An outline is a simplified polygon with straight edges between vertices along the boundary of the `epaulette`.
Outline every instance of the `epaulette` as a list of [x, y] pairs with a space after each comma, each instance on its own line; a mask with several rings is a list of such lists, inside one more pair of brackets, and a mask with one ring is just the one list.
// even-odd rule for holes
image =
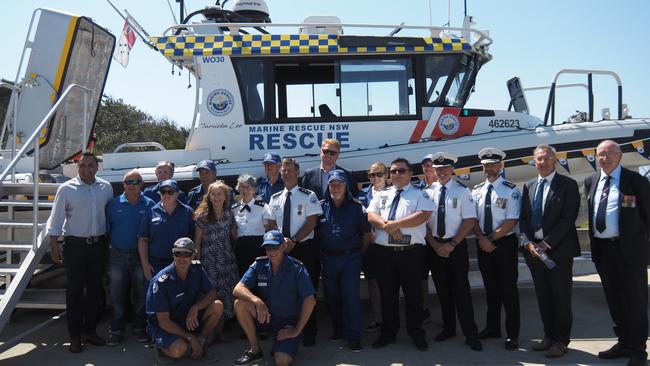
[[254, 204], [260, 206], [260, 207], [264, 207], [265, 206], [265, 202], [264, 201], [260, 199], [256, 199], [254, 202]]
[[322, 204], [326, 202], [328, 200], [325, 198], [318, 201], [320, 202], [318, 203]]
[[516, 188], [516, 184], [513, 183], [509, 181], [505, 180], [502, 181], [503, 185], [504, 185], [510, 188]]
[[163, 274], [158, 278], [158, 282], [163, 282], [169, 277], [168, 274]]
[[312, 193], [314, 192], [310, 190], [302, 187], [299, 187], [299, 191], [308, 195]]
[[457, 180], [454, 181], [463, 187], [466, 188], [468, 188], [466, 184], [462, 183]]
[[231, 209], [234, 209], [240, 206], [241, 204], [241, 202], [236, 202], [238, 203], [235, 203], [231, 205]]
[[304, 263], [297, 259], [293, 257], [288, 257], [290, 258], [296, 263], [300, 264], [300, 265], [304, 266]]
[[255, 261], [259, 261], [264, 260], [270, 258], [267, 256], [260, 256], [256, 258], [255, 257]]
[[275, 193], [270, 197], [274, 197], [279, 196], [285, 191], [283, 190], [280, 191]]
[[485, 181], [482, 182], [474, 186], [473, 189], [478, 189], [482, 187], [485, 183]]
[[194, 261], [193, 259], [191, 263], [195, 265], [201, 265], [201, 261], [196, 259]]
[[411, 182], [411, 184], [413, 187], [418, 189], [421, 190], [424, 188], [421, 182]]
[[352, 201], [358, 204], [363, 205], [363, 202], [360, 200], [354, 197], [352, 197]]

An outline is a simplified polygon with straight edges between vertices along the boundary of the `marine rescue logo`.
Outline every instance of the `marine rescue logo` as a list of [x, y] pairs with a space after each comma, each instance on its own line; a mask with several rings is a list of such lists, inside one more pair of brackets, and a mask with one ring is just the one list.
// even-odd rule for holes
[[234, 98], [232, 94], [228, 91], [224, 89], [218, 89], [213, 91], [208, 95], [207, 100], [207, 106], [209, 111], [214, 115], [220, 117], [224, 116], [230, 113], [234, 106]]
[[450, 114], [445, 114], [440, 118], [439, 123], [440, 131], [444, 134], [449, 136], [453, 135], [457, 133], [460, 127], [460, 123], [458, 118], [454, 115]]

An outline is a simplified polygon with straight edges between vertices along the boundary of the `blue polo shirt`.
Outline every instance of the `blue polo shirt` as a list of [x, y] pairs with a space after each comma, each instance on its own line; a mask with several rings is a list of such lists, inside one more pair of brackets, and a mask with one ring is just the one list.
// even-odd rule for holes
[[275, 184], [271, 185], [267, 177], [261, 177], [257, 179], [257, 190], [256, 195], [262, 198], [265, 203], [269, 203], [270, 199], [272, 195], [283, 190], [284, 188], [284, 184], [280, 176]]
[[177, 276], [174, 263], [170, 264], [153, 277], [147, 290], [146, 299], [146, 310], [149, 320], [149, 325], [156, 328], [158, 327], [156, 312], [168, 312], [170, 315], [170, 319], [185, 328], [185, 320], [191, 306], [195, 304], [205, 295], [210, 292], [213, 287], [207, 275], [198, 261], [193, 261], [188, 272], [186, 279], [184, 280]]
[[[159, 189], [159, 183], [156, 184], [156, 185], [148, 187], [144, 189], [143, 194], [148, 198], [152, 200], [156, 203], [160, 202], [161, 196], [160, 198]], [[185, 193], [181, 190], [179, 190], [179, 194], [177, 199], [182, 203], [184, 203], [187, 201], [187, 197]]]
[[125, 193], [111, 199], [108, 203], [106, 208], [107, 228], [111, 236], [111, 247], [123, 250], [137, 250], [139, 225], [142, 219], [155, 204], [154, 202], [140, 193], [140, 197], [134, 206], [131, 204], [126, 197]]
[[332, 199], [328, 198], [321, 201], [323, 212], [319, 219], [318, 228], [318, 235], [321, 248], [329, 250], [344, 250], [357, 248], [361, 247], [363, 234], [370, 232], [371, 228], [363, 209], [363, 205], [358, 201], [347, 198], [343, 200], [340, 207], [336, 207]]
[[187, 237], [192, 238], [194, 233], [194, 222], [192, 216], [193, 212], [191, 208], [179, 202], [171, 215], [167, 214], [160, 201], [150, 209], [140, 222], [140, 227], [138, 233], [138, 237], [149, 238], [149, 256], [155, 258], [163, 259], [171, 257], [172, 247], [175, 241], [182, 237]]
[[240, 281], [250, 290], [263, 300], [269, 309], [272, 316], [277, 318], [288, 319], [296, 319], [299, 317], [304, 299], [311, 295], [315, 295], [315, 291], [308, 274], [307, 270], [301, 262], [287, 255], [286, 254], [277, 273], [273, 273], [271, 262], [268, 257], [258, 257], [243, 276]]
[[372, 199], [372, 185], [368, 185], [368, 186], [360, 190], [357, 198], [361, 201], [362, 205], [367, 208], [369, 204]]
[[201, 185], [200, 183], [199, 185], [195, 187], [188, 192], [186, 204], [194, 210], [196, 210], [201, 202], [205, 194], [202, 183]]

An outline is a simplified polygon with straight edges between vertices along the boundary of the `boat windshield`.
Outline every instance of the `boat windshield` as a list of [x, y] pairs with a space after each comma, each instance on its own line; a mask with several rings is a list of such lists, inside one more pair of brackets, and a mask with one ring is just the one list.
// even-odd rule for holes
[[426, 93], [425, 104], [432, 106], [438, 106], [463, 107], [466, 102], [473, 87], [476, 75], [480, 65], [471, 57], [467, 55], [434, 55], [426, 57], [425, 64], [425, 71]]

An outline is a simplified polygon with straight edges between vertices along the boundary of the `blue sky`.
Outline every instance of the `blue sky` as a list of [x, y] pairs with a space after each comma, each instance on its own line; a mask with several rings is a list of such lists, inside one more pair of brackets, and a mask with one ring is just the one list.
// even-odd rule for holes
[[[510, 77], [519, 76], [524, 86], [549, 85], [556, 72], [565, 68], [606, 69], [616, 71], [622, 79], [624, 102], [629, 105], [631, 116], [650, 117], [650, 104], [647, 100], [647, 87], [650, 81], [647, 71], [650, 53], [646, 44], [650, 37], [650, 26], [645, 18], [650, 14], [650, 0], [550, 0], [540, 1], [494, 0], [468, 0], [468, 13], [474, 16], [477, 29], [488, 29], [494, 42], [490, 49], [494, 59], [484, 66], [477, 79], [476, 90], [466, 106], [489, 109], [507, 109], [509, 98], [505, 83]], [[113, 62], [104, 93], [123, 100], [157, 117], [167, 117], [184, 126], [189, 126], [192, 119], [195, 90], [188, 88], [188, 73], [171, 75], [171, 65], [160, 55], [138, 41], [132, 51], [129, 65], [126, 69]], [[429, 25], [429, 2], [434, 26], [447, 23], [448, 0], [420, 0], [398, 1], [372, 0], [333, 0], [325, 1], [267, 0], [273, 21], [279, 23], [298, 23], [309, 15], [337, 15], [345, 23], [359, 23]], [[38, 7], [48, 7], [90, 17], [119, 37], [123, 22], [104, 0], [23, 0], [3, 3], [4, 18], [0, 26], [3, 37], [3, 61], [0, 65], [0, 78], [14, 79], [32, 11]], [[166, 0], [113, 0], [120, 10], [127, 9], [151, 35], [158, 35], [173, 22]], [[600, 108], [609, 107], [616, 114], [616, 85], [611, 79], [595, 76], [595, 114], [600, 117]], [[582, 90], [560, 90], [558, 94], [558, 118], [564, 118], [578, 109], [587, 110], [586, 92]], [[532, 113], [542, 118], [547, 96], [546, 91], [527, 94]], [[451, 26], [461, 26], [463, 17], [463, 0], [451, 0]], [[189, 10], [195, 10], [213, 2], [186, 0]], [[586, 82], [586, 77], [561, 77], [560, 83]], [[232, 0], [225, 7], [231, 8]]]

